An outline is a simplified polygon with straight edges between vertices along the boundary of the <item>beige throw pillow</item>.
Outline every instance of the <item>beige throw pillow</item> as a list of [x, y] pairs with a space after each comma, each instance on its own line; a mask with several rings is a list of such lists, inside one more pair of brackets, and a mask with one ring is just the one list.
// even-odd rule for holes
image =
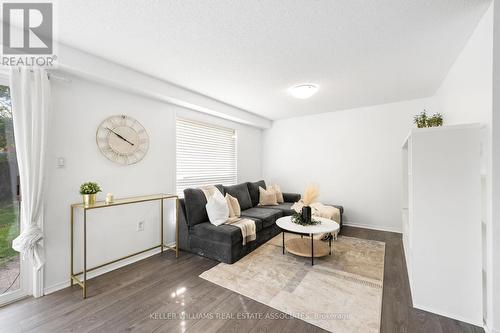
[[276, 192], [272, 189], [266, 190], [261, 187], [259, 187], [259, 205], [262, 206], [274, 205], [278, 205], [276, 197]]
[[267, 190], [274, 190], [276, 194], [276, 197], [277, 203], [283, 203], [284, 201], [283, 195], [279, 186], [280, 185], [275, 184], [274, 185], [268, 186]]
[[229, 208], [229, 218], [236, 217], [240, 217], [241, 213], [241, 209], [237, 198], [234, 197], [227, 193], [225, 197]]

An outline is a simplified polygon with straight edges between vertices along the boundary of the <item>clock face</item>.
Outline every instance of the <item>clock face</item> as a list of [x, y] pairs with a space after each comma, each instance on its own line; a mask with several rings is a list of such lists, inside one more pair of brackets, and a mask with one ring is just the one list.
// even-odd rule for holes
[[116, 115], [105, 119], [99, 126], [97, 130], [96, 137], [97, 144], [101, 152], [110, 160], [117, 163], [129, 165], [136, 163], [143, 159], [147, 152], [149, 147], [149, 137], [144, 127], [136, 120], [125, 115]]

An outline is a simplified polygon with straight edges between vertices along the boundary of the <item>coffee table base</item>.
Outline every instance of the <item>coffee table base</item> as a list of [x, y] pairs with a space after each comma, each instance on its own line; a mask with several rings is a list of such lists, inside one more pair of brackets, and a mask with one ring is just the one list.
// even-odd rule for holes
[[312, 253], [315, 258], [326, 256], [329, 254], [329, 250], [327, 246], [321, 242], [316, 241], [313, 245], [314, 249], [315, 250], [311, 251], [311, 242], [309, 238], [295, 238], [289, 240], [285, 242], [285, 247], [286, 251], [290, 253], [298, 256], [307, 257], [311, 257]]
[[329, 248], [318, 242], [314, 243], [314, 235], [310, 235], [310, 240], [307, 238], [303, 238], [304, 234], [301, 234], [293, 232], [289, 232], [289, 233], [302, 235], [300, 239], [299, 238], [291, 239], [285, 242], [285, 231], [282, 231], [282, 250], [285, 255], [285, 249], [289, 252], [296, 255], [311, 258], [311, 265], [314, 265], [314, 257], [322, 257], [327, 255], [331, 255], [331, 247], [332, 235], [329, 239]]

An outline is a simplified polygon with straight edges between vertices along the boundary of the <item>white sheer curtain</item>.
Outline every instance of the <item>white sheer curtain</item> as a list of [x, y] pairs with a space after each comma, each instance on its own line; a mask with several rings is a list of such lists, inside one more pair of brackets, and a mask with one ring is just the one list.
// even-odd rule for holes
[[26, 258], [31, 259], [34, 269], [39, 270], [44, 264], [44, 255], [41, 242], [43, 238], [42, 223], [42, 218], [44, 183], [44, 172], [46, 149], [47, 129], [49, 112], [50, 86], [47, 74], [43, 68], [11, 68], [10, 87], [16, 150], [20, 176], [21, 196], [21, 214], [22, 232], [13, 242], [12, 247]]

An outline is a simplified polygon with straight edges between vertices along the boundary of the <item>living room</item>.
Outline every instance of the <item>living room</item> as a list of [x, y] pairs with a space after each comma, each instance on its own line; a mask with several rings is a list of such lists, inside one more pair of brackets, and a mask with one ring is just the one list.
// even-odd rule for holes
[[500, 100], [500, 5], [488, 0], [440, 1], [188, 1], [114, 2], [70, 0], [27, 3], [3, 1], [2, 65], [0, 80], [0, 332], [238, 331], [251, 332], [500, 332], [499, 198], [500, 122], [496, 110]]

